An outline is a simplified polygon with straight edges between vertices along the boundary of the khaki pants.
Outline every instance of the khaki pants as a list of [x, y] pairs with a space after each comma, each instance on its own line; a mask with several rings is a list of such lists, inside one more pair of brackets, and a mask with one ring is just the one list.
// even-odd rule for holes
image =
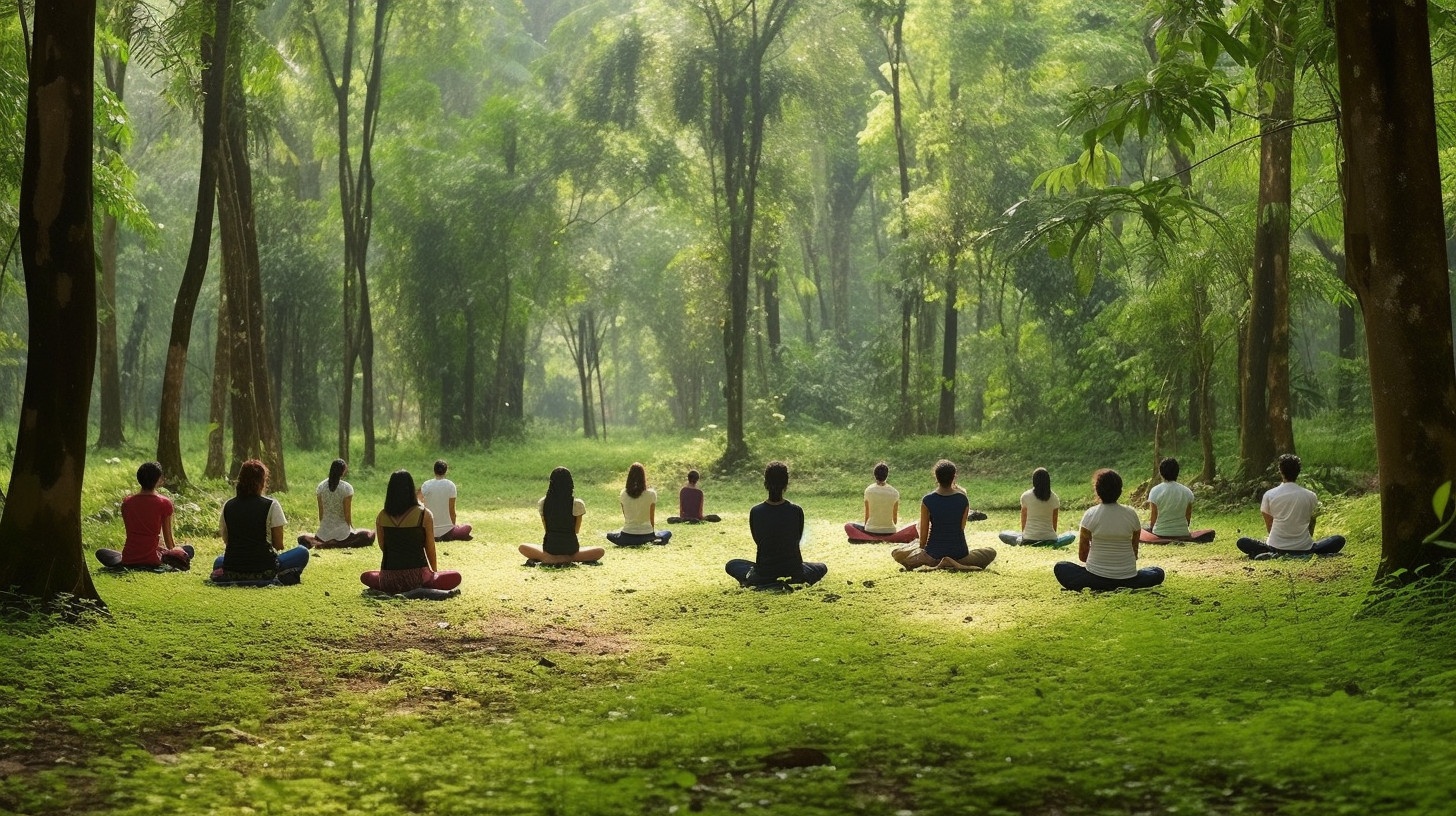
[[[933, 568], [939, 565], [940, 559], [935, 558], [917, 544], [911, 543], [894, 548], [891, 552], [892, 557], [906, 569], [915, 569], [925, 567]], [[970, 550], [966, 556], [954, 560], [959, 569], [972, 570], [981, 570], [994, 561], [997, 552], [992, 548], [976, 548]]]

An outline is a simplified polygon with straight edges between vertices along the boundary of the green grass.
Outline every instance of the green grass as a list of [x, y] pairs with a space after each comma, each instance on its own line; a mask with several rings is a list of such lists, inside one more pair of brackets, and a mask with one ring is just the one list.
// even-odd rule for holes
[[[973, 547], [1016, 525], [1016, 501], [1034, 464], [1047, 463], [1074, 526], [1095, 461], [1023, 449], [1009, 438], [914, 439], [870, 451], [850, 432], [759, 439], [756, 450], [791, 462], [790, 494], [811, 519], [805, 556], [831, 566], [821, 585], [786, 595], [740, 591], [721, 571], [724, 560], [752, 554], [746, 510], [761, 497], [759, 471], [711, 472], [713, 439], [617, 437], [603, 444], [548, 438], [449, 458], [475, 542], [441, 544], [441, 566], [465, 572], [464, 595], [445, 604], [382, 602], [362, 598], [358, 572], [378, 566], [376, 551], [323, 551], [300, 587], [259, 590], [215, 589], [194, 574], [95, 576], [112, 614], [77, 626], [36, 618], [9, 622], [0, 635], [0, 811], [23, 813], [502, 813], [507, 814], [770, 813], [1208, 814], [1447, 813], [1456, 790], [1456, 663], [1449, 634], [1456, 619], [1450, 598], [1402, 599], [1380, 615], [1362, 614], [1377, 558], [1375, 497], [1332, 498], [1320, 530], [1350, 535], [1349, 555], [1316, 561], [1246, 562], [1231, 547], [1237, 534], [1262, 529], [1256, 506], [1194, 520], [1220, 530], [1216, 544], [1145, 548], [1142, 561], [1169, 569], [1162, 589], [1097, 596], [1058, 592], [1050, 568], [1066, 552], [1001, 547], [991, 570], [978, 574], [902, 574], [881, 545], [846, 545], [840, 525], [860, 512], [859, 493], [876, 458], [888, 460], [909, 516], [940, 455], [963, 463], [962, 483], [991, 519], [971, 526]], [[682, 470], [704, 468], [708, 506], [724, 523], [680, 528], [669, 547], [609, 551], [601, 567], [524, 569], [514, 546], [540, 538], [533, 506], [555, 464], [572, 466], [587, 507], [584, 541], [617, 526], [616, 494], [631, 461], [643, 460], [669, 514]], [[87, 546], [118, 546], [121, 522], [103, 512], [125, 493], [135, 462], [106, 465], [96, 458], [87, 474]], [[422, 476], [436, 454], [419, 446], [383, 449], [378, 469], [353, 473], [356, 523], [372, 518], [390, 469], [402, 465]], [[291, 492], [282, 495], [292, 536], [313, 528], [312, 485], [325, 475], [329, 454], [290, 453]], [[207, 561], [221, 550], [212, 532], [222, 485], [212, 485], [180, 525]], [[831, 764], [800, 768], [773, 756], [798, 747], [823, 751]]]

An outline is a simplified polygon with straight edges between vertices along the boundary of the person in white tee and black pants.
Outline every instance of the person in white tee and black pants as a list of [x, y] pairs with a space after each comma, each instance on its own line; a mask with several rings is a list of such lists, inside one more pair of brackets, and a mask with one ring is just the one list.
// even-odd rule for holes
[[1252, 559], [1262, 560], [1285, 555], [1331, 555], [1340, 551], [1347, 542], [1343, 536], [1336, 535], [1314, 540], [1313, 533], [1318, 512], [1318, 500], [1316, 494], [1296, 483], [1302, 467], [1301, 459], [1293, 454], [1283, 454], [1277, 462], [1282, 479], [1282, 484], [1265, 492], [1259, 504], [1268, 535], [1267, 542], [1243, 536], [1235, 545]]

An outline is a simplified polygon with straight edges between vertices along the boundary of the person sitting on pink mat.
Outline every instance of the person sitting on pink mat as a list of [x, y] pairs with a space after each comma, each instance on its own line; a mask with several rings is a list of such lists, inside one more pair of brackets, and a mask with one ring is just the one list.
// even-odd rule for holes
[[435, 526], [431, 512], [417, 501], [413, 476], [406, 470], [397, 470], [390, 476], [383, 510], [376, 517], [376, 540], [383, 553], [381, 569], [363, 572], [360, 577], [361, 582], [371, 589], [391, 594], [401, 594], [422, 588], [446, 591], [456, 590], [462, 581], [459, 571], [439, 571], [433, 530]]

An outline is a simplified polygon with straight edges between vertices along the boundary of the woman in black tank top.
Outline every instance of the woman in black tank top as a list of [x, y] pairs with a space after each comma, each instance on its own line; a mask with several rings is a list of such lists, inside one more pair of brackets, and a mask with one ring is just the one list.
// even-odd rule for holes
[[458, 571], [439, 571], [433, 531], [433, 515], [418, 503], [413, 476], [407, 470], [399, 470], [390, 475], [384, 507], [376, 519], [376, 540], [383, 553], [381, 568], [361, 573], [361, 582], [371, 589], [391, 594], [400, 594], [422, 589], [457, 592], [462, 577]]

